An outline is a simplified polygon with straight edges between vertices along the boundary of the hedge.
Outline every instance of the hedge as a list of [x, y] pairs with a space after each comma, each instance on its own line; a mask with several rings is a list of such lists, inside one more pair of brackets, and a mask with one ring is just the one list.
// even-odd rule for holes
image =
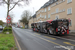
[[8, 33], [12, 33], [12, 28], [10, 27], [6, 27], [3, 29], [3, 33], [10, 32]]

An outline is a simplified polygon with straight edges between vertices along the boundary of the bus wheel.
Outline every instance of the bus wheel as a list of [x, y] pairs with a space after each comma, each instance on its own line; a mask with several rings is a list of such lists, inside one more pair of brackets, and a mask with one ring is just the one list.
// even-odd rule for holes
[[38, 32], [40, 33], [42, 31], [39, 30]]
[[48, 35], [50, 35], [50, 32], [48, 30]]

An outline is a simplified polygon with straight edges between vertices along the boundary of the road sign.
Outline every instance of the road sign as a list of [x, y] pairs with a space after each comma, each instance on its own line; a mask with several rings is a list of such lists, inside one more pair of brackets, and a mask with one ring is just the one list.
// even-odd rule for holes
[[8, 17], [5, 19], [7, 19], [7, 23], [10, 23], [11, 22], [11, 18], [8, 14]]
[[5, 19], [10, 20], [11, 20], [11, 17], [8, 15], [9, 16]]
[[7, 23], [10, 23], [10, 20], [7, 20]]

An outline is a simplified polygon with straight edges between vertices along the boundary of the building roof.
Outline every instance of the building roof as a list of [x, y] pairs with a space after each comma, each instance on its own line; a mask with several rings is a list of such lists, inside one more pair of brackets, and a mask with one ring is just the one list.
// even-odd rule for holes
[[36, 18], [36, 14], [35, 14], [31, 17]]
[[50, 5], [58, 1], [59, 0], [50, 0], [44, 4], [40, 9], [45, 8]]
[[36, 14], [34, 14], [29, 20], [33, 18], [36, 18]]

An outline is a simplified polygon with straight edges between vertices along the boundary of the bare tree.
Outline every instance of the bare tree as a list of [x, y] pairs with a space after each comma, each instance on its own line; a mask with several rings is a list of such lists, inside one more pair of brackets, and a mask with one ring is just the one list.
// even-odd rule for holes
[[31, 12], [27, 10], [23, 11], [23, 12], [21, 16], [22, 17], [26, 17], [27, 19], [28, 20], [29, 20], [31, 16]]
[[24, 27], [26, 23], [27, 24], [29, 21], [28, 22], [27, 17], [21, 17], [23, 18], [19, 21], [23, 23], [23, 25]]
[[5, 4], [7, 5], [7, 16], [8, 16], [10, 11], [14, 8], [15, 8], [16, 5], [21, 6], [22, 6], [22, 3], [24, 3], [24, 5], [28, 5], [30, 0], [0, 0], [0, 5]]
[[22, 17], [20, 21], [21, 22], [22, 22], [24, 26], [25, 24], [28, 25], [30, 17], [31, 17], [31, 12], [27, 10], [25, 10], [21, 16]]

